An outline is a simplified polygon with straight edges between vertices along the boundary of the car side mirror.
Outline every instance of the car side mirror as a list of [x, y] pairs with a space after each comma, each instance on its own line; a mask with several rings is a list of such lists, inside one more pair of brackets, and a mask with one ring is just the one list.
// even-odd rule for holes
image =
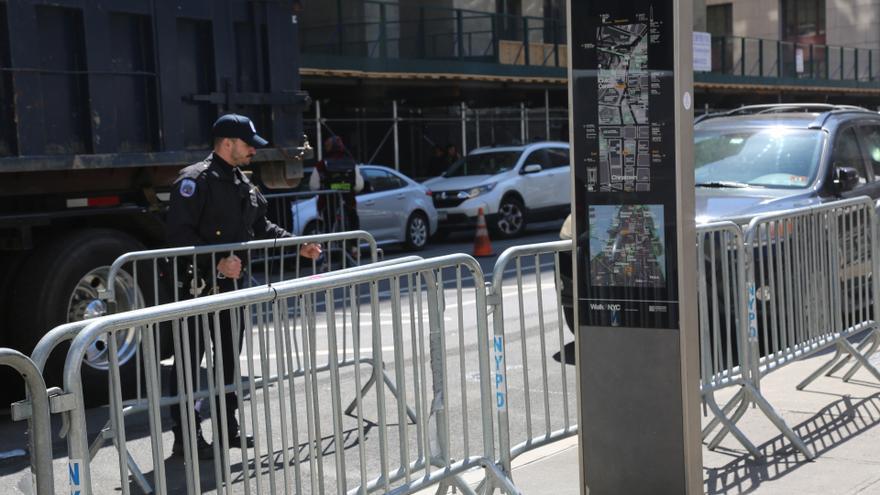
[[539, 164], [527, 164], [523, 169], [523, 174], [530, 174], [539, 172], [543, 170], [543, 167]]
[[859, 183], [859, 175], [857, 169], [850, 167], [839, 167], [834, 169], [833, 181], [833, 185], [836, 193], [839, 194], [853, 190]]

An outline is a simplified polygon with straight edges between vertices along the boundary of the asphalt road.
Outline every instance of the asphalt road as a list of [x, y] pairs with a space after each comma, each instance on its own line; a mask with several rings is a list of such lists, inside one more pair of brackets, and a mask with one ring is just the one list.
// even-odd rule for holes
[[[338, 414], [355, 396], [356, 386], [366, 383], [372, 367], [341, 367], [337, 373], [318, 373], [309, 384], [302, 376], [257, 392], [244, 401], [246, 423], [255, 422], [261, 443], [259, 456], [230, 449], [230, 493], [244, 493], [246, 485], [256, 492], [275, 493], [281, 486], [302, 487], [302, 493], [319, 493], [319, 480], [327, 493], [336, 493], [342, 476], [347, 491], [359, 485], [361, 475], [373, 480], [385, 464], [391, 472], [427, 451], [439, 452], [437, 434], [424, 430], [407, 418], [404, 403], [420, 415], [428, 411], [445, 414], [441, 429], [448, 432], [450, 458], [485, 455], [483, 409], [487, 405], [494, 425], [490, 438], [497, 438], [494, 391], [483, 403], [477, 323], [482, 317], [475, 303], [472, 279], [462, 274], [460, 296], [455, 272], [444, 279], [443, 341], [432, 346], [427, 336], [427, 310], [424, 298], [411, 299], [405, 290], [396, 317], [388, 283], [384, 284], [378, 300], [362, 297], [356, 314], [335, 303], [337, 332], [334, 348], [326, 305], [319, 307], [312, 344], [319, 364], [328, 362], [335, 351], [351, 357], [352, 321], [359, 316], [361, 329], [369, 329], [377, 322], [381, 338], [360, 344], [362, 353], [381, 355], [390, 379], [402, 392], [396, 396], [386, 387], [375, 387], [365, 395], [360, 416]], [[576, 423], [572, 335], [561, 325], [552, 272], [552, 257], [538, 260], [543, 269], [536, 277], [533, 259], [524, 260], [520, 293], [513, 273], [506, 275], [503, 324], [506, 347], [507, 408], [512, 445]], [[254, 325], [251, 333], [255, 357], [250, 363], [243, 352], [241, 365], [251, 377], [275, 375], [285, 344], [271, 325]], [[153, 479], [150, 438], [145, 414], [126, 417], [127, 447], [149, 481]], [[108, 442], [90, 464], [96, 493], [117, 493], [121, 490], [117, 450]], [[29, 493], [28, 457], [14, 456], [0, 461], [0, 493]], [[185, 493], [187, 476], [193, 473], [180, 459], [170, 457], [172, 438], [167, 409], [163, 415], [165, 465], [170, 493]], [[471, 253], [472, 239], [468, 232], [436, 240], [417, 255], [427, 258], [458, 252]], [[557, 240], [560, 221], [533, 227], [527, 236], [514, 240], [492, 242], [496, 255], [509, 246]], [[11, 422], [8, 415], [0, 419], [0, 453], [25, 448], [23, 424]], [[54, 419], [56, 491], [67, 488], [66, 441], [58, 437], [59, 418]], [[217, 493], [218, 470], [214, 462], [199, 463], [200, 492]], [[107, 410], [93, 408], [88, 414], [90, 433], [95, 434], [106, 423]], [[412, 254], [393, 247], [384, 247], [385, 260]], [[490, 274], [496, 258], [479, 258], [484, 273]], [[444, 371], [442, 380], [432, 376], [431, 358]], [[308, 444], [309, 424], [319, 442]], [[376, 408], [381, 400], [387, 405], [383, 418]], [[443, 409], [435, 408], [438, 392], [443, 395]], [[492, 335], [494, 314], [488, 318], [488, 333]], [[209, 441], [212, 421], [203, 422]], [[297, 348], [307, 344], [300, 339]]]

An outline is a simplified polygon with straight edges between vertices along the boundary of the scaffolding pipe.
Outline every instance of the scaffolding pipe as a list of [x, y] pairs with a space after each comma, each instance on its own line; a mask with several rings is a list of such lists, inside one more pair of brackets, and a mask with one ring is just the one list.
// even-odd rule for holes
[[466, 112], [467, 108], [465, 102], [461, 102], [460, 105], [461, 118], [462, 152], [462, 156], [466, 156], [468, 152], [467, 141], [467, 127]]
[[550, 99], [549, 90], [545, 90], [545, 140], [550, 140], [550, 131], [551, 127], [550, 122]]
[[476, 146], [478, 149], [481, 145], [480, 134], [480, 114], [479, 110], [475, 110], [475, 120], [476, 142]]
[[395, 170], [400, 171], [399, 154], [399, 138], [398, 115], [398, 104], [397, 100], [393, 100], [393, 130], [394, 152], [394, 164]]
[[526, 144], [527, 127], [526, 112], [525, 103], [521, 101], [520, 106], [520, 110], [521, 132], [521, 144]]
[[317, 158], [320, 162], [323, 158], [323, 149], [322, 128], [321, 105], [320, 100], [315, 100], [316, 118], [316, 130], [317, 152]]
[[495, 119], [497, 112], [497, 108], [495, 108], [490, 115], [490, 136], [491, 142], [490, 144], [494, 146], [496, 144], [495, 127]]

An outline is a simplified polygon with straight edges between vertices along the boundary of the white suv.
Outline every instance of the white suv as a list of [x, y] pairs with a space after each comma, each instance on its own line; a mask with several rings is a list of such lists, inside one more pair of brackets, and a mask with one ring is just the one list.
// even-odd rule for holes
[[476, 149], [454, 164], [441, 176], [424, 181], [424, 185], [431, 189], [441, 228], [450, 229], [474, 227], [479, 209], [483, 208], [489, 227], [500, 237], [515, 237], [523, 232], [527, 221], [560, 218], [564, 218], [570, 211], [570, 163], [568, 142], [541, 142], [527, 145]]

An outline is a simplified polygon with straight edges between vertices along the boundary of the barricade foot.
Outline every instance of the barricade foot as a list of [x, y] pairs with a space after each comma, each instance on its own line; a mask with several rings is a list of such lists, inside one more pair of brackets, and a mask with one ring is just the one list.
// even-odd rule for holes
[[499, 467], [493, 463], [489, 462], [483, 462], [486, 475], [486, 487], [492, 487], [492, 491], [486, 493], [492, 493], [492, 492], [496, 486], [503, 492], [509, 495], [522, 495], [522, 493]]
[[449, 493], [450, 488], [452, 488], [454, 493], [461, 490], [461, 493], [468, 495], [479, 495], [473, 489], [458, 476], [454, 476], [451, 481], [441, 481], [438, 485], [437, 491], [434, 493], [437, 495], [445, 495]]
[[[869, 356], [875, 352], [879, 344], [878, 340], [877, 329], [873, 329], [870, 333], [863, 341], [859, 343], [858, 348], [861, 353], [864, 350], [869, 342], [872, 344], [871, 350], [863, 354]], [[850, 355], [847, 355], [830, 370], [826, 374], [826, 376], [830, 376], [847, 366], [852, 358]], [[857, 360], [843, 378], [844, 382], [849, 381], [862, 365]]]
[[[394, 397], [399, 400], [399, 394], [398, 390], [396, 386], [391, 380], [390, 376], [383, 370], [383, 379], [386, 385], [389, 389]], [[407, 416], [413, 424], [417, 424], [417, 418], [415, 413], [412, 408], [408, 405], [406, 405]]]
[[856, 359], [859, 364], [866, 369], [880, 382], [880, 371], [869, 362], [867, 358], [852, 346], [849, 342], [845, 340], [841, 340], [839, 344]]
[[126, 461], [131, 475], [138, 487], [140, 488], [141, 492], [148, 495], [153, 493], [152, 487], [149, 483], [130, 453], [126, 452], [127, 457]]
[[[389, 390], [396, 399], [399, 399], [399, 393], [397, 388], [385, 370], [382, 369], [383, 381]], [[360, 396], [362, 400], [375, 383], [374, 375], [371, 373], [367, 381], [360, 391]], [[351, 415], [357, 405], [357, 398], [351, 400], [351, 403], [345, 408], [344, 413], [347, 415]], [[417, 423], [417, 417], [413, 409], [408, 404], [406, 407], [408, 417], [413, 423]], [[370, 366], [374, 366], [371, 360], [363, 360], [365, 362], [369, 362]]]
[[830, 375], [845, 364], [849, 358], [847, 355], [843, 360], [840, 360], [842, 354], [840, 348], [838, 346], [833, 357], [796, 386], [797, 390], [801, 391], [827, 371], [826, 377]]
[[[875, 353], [880, 345], [880, 339], [877, 334], [877, 330], [876, 329], [871, 332], [871, 335], [862, 342], [858, 348], [858, 350], [863, 356], [869, 357]], [[844, 382], [849, 382], [861, 366], [861, 364], [857, 361], [846, 374], [842, 378]], [[863, 352], [869, 340], [871, 345], [867, 352]]]
[[747, 385], [749, 390], [749, 394], [753, 400], [765, 415], [795, 447], [809, 460], [813, 460], [816, 456], [806, 445], [803, 441], [785, 422], [776, 412], [772, 406], [758, 391]]
[[[745, 436], [735, 426], [748, 409], [749, 401], [745, 397], [739, 404], [735, 412], [728, 419], [725, 415], [721, 421], [723, 425], [721, 431], [709, 442], [708, 446], [710, 450], [715, 450], [729, 433], [733, 432], [735, 436], [740, 435], [745, 440]], [[752, 454], [757, 455], [757, 450], [756, 448]], [[748, 451], [748, 446], [744, 444], [745, 445]]]
[[[718, 421], [724, 428], [714, 440], [718, 440], [727, 431], [731, 432], [743, 447], [753, 456], [759, 459], [763, 457], [759, 450], [731, 420], [727, 418], [729, 411], [725, 412], [718, 405], [711, 395], [705, 399]], [[740, 401], [740, 409], [744, 406], [747, 408], [748, 404], [747, 400]], [[709, 444], [709, 448], [714, 450], [717, 446]], [[746, 396], [742, 391], [736, 395], [742, 394], [742, 399]], [[733, 400], [724, 407], [732, 406]]]
[[[743, 400], [745, 392], [743, 388], [741, 388], [722, 409], [724, 416], [726, 416]], [[716, 413], [715, 415], [708, 425], [702, 430], [702, 440], [706, 440], [713, 430], [721, 423], [721, 420]], [[714, 397], [712, 399], [714, 402]]]
[[[371, 372], [367, 381], [359, 392], [359, 397], [361, 398], [365, 397], [368, 392], [375, 382], [375, 376]], [[345, 408], [344, 413], [350, 416], [356, 407], [357, 403], [357, 397], [352, 400], [350, 404]], [[367, 360], [362, 360], [365, 362], [369, 362], [370, 365], [373, 366], [372, 362]], [[357, 369], [355, 372], [358, 373]]]

